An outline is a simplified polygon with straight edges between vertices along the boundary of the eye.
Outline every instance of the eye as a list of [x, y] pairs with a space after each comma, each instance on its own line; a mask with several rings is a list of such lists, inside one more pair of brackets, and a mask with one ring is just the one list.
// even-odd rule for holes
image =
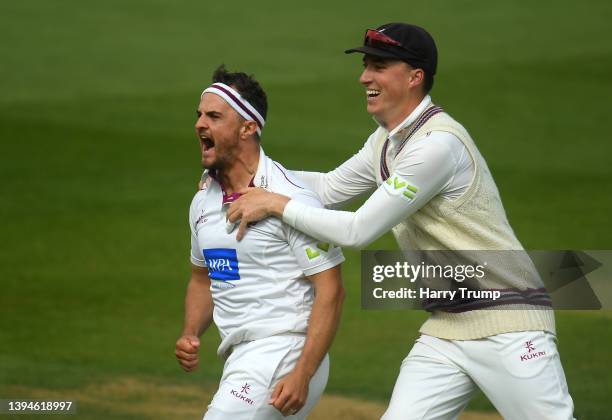
[[200, 118], [202, 115], [202, 113], [198, 110], [196, 110], [196, 114], [197, 118]]

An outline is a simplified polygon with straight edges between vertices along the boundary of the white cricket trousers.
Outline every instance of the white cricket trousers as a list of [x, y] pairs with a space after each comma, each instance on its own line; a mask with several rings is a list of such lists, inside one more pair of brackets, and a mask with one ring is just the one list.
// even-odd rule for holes
[[506, 420], [564, 420], [573, 419], [573, 402], [569, 394], [554, 335], [543, 331], [527, 331], [501, 334], [477, 340], [447, 340], [425, 335], [421, 335], [402, 364], [387, 411], [383, 414], [382, 420], [439, 420], [456, 419], [468, 403], [478, 386]]
[[327, 383], [329, 371], [329, 359], [327, 354], [310, 382], [308, 395], [306, 404], [297, 414], [285, 417], [278, 410], [268, 403], [275, 386], [280, 379], [292, 371], [302, 351], [305, 341], [305, 334], [289, 334], [273, 336], [235, 345], [233, 351], [226, 361], [219, 387], [202, 419], [207, 420], [300, 420], [305, 419], [321, 397]]

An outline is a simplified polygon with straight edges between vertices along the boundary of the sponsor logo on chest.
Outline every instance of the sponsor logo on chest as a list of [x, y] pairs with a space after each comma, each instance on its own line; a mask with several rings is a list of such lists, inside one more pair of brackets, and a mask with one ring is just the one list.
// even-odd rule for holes
[[203, 253], [209, 273], [209, 277], [214, 280], [225, 281], [236, 280], [240, 280], [240, 275], [239, 264], [236, 249], [222, 248], [214, 248], [212, 249], [203, 249]]

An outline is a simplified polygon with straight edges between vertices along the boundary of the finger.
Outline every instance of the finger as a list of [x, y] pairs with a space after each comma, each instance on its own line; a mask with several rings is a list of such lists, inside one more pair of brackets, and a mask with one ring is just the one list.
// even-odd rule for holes
[[235, 228], [236, 224], [237, 223], [231, 223], [233, 222], [226, 221], [226, 232], [227, 234], [231, 234]]
[[195, 358], [185, 358], [177, 357], [178, 362], [182, 365], [190, 367], [198, 364], [199, 362], [199, 357], [196, 356]]
[[238, 232], [236, 237], [237, 241], [240, 241], [244, 236], [246, 232], [248, 222], [244, 216], [243, 216], [239, 226]]
[[286, 388], [284, 388], [283, 391], [274, 401], [272, 405], [277, 409], [282, 412], [283, 408], [285, 408], [287, 404], [287, 403], [291, 396], [289, 392], [286, 392]]
[[180, 350], [189, 353], [194, 353], [198, 351], [199, 344], [199, 340], [198, 343], [198, 347], [194, 346], [188, 337], [183, 337], [177, 341], [176, 346], [175, 345], [176, 350]]
[[178, 359], [185, 360], [195, 360], [199, 357], [197, 353], [193, 353], [187, 352], [181, 350], [177, 350], [175, 351], [175, 355]]
[[199, 363], [199, 359], [198, 359], [191, 361], [179, 360], [179, 363], [183, 369], [184, 370], [188, 372], [195, 370], [198, 367]]
[[285, 416], [292, 414], [293, 414], [294, 410], [294, 408], [296, 408], [297, 403], [296, 399], [292, 396], [290, 396], [280, 410]]
[[182, 337], [176, 342], [175, 348], [178, 352], [178, 350], [188, 352], [191, 350], [191, 346], [189, 342], [186, 338]]
[[238, 200], [233, 202], [230, 206], [227, 213], [227, 220], [231, 222], [235, 222], [241, 218], [242, 214], [242, 210], [237, 202], [241, 199], [239, 198]]
[[273, 392], [268, 402], [270, 403], [268, 404], [272, 404], [281, 393], [283, 388], [283, 383], [281, 382], [279, 382], [273, 391]]

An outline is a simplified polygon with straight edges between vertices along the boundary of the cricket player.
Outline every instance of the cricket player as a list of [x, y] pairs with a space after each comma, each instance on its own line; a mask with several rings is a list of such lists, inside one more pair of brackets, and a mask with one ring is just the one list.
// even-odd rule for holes
[[[230, 207], [229, 220], [240, 223], [237, 236], [249, 235], [247, 224], [270, 215], [309, 235], [343, 246], [362, 248], [391, 229], [401, 250], [523, 250], [508, 221], [495, 183], [484, 159], [465, 128], [433, 102], [429, 95], [437, 68], [437, 48], [430, 34], [414, 24], [390, 23], [366, 31], [363, 46], [345, 51], [362, 53], [364, 69], [359, 79], [365, 90], [367, 109], [379, 126], [368, 138], [361, 150], [339, 167], [328, 173], [296, 172], [319, 196], [326, 207], [335, 207], [359, 195], [375, 190], [356, 212], [314, 208], [285, 196], [252, 189]], [[539, 296], [532, 265], [517, 252], [504, 257], [505, 269], [497, 275], [494, 282], [480, 284], [480, 288], [501, 290], [501, 298], [494, 302], [487, 300], [454, 301], [451, 306], [430, 307], [431, 315], [420, 329], [421, 335], [402, 364], [384, 419], [455, 419], [467, 404], [477, 387], [481, 389], [505, 419], [548, 419], [563, 420], [573, 418], [573, 406], [556, 345], [554, 313], [549, 302]]]
[[340, 264], [344, 259], [340, 248], [313, 239], [276, 219], [270, 218], [250, 226], [249, 235], [239, 242], [226, 229], [226, 213], [230, 203], [239, 196], [238, 191], [250, 185], [285, 195], [312, 208], [322, 207], [316, 195], [279, 164], [266, 156], [259, 143], [267, 112], [266, 95], [255, 79], [243, 73], [228, 73], [222, 65], [214, 74], [212, 85], [203, 91], [198, 109], [195, 130], [200, 142], [202, 162], [211, 180], [195, 196], [190, 207], [191, 249], [192, 272], [186, 295], [183, 333], [176, 343], [176, 357], [185, 371], [193, 371], [199, 363], [200, 336], [214, 320], [222, 339], [217, 353], [226, 360], [219, 387], [204, 416], [205, 420], [231, 419], [235, 420], [282, 419], [304, 419], [323, 393], [328, 378], [329, 362], [327, 353], [339, 322], [344, 293], [340, 273]]

